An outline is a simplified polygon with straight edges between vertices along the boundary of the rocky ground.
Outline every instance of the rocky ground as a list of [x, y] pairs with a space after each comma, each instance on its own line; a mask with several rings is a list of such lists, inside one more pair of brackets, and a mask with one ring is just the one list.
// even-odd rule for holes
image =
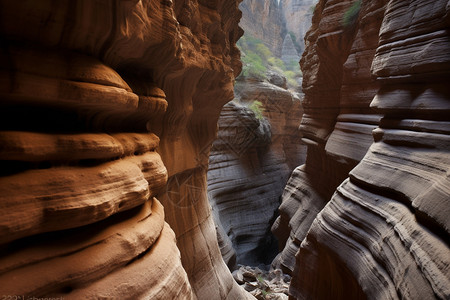
[[258, 299], [284, 300], [288, 298], [288, 291], [291, 278], [289, 275], [285, 274], [279, 269], [271, 269], [267, 271], [257, 267], [243, 266], [239, 266], [241, 267], [233, 272], [233, 276], [237, 283], [241, 285], [245, 290], [249, 292]]

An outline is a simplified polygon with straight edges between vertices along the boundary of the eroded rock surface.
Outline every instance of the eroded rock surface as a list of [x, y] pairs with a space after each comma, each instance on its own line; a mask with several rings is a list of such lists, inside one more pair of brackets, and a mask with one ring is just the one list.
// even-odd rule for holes
[[[450, 57], [449, 52], [448, 19], [449, 7], [446, 1], [363, 1], [357, 2], [319, 1], [307, 39], [307, 47], [301, 61], [303, 73], [304, 111], [301, 128], [304, 142], [309, 143], [306, 164], [296, 169], [284, 192], [279, 218], [273, 228], [280, 240], [287, 243], [276, 263], [293, 274], [290, 289], [292, 299], [449, 299], [450, 259], [448, 218], [450, 193], [449, 187], [450, 148], [448, 143], [449, 131], [449, 107], [450, 92], [448, 86]], [[344, 22], [344, 17], [350, 9], [355, 12]]]
[[240, 6], [243, 16], [241, 22], [241, 27], [251, 36], [262, 40], [276, 56], [280, 58], [284, 35], [284, 27], [281, 8], [276, 0], [243, 0]]
[[[57, 1], [43, 1], [0, 1], [1, 37], [0, 132], [1, 146], [0, 209], [1, 238], [0, 289], [1, 295], [60, 296], [69, 299], [91, 298], [212, 299], [244, 299], [251, 296], [236, 284], [221, 257], [206, 192], [206, 168], [209, 145], [215, 135], [220, 108], [233, 97], [233, 78], [240, 72], [239, 52], [234, 44], [240, 35], [238, 1]], [[183, 177], [193, 184], [185, 187]]]
[[[279, 237], [281, 246], [286, 245], [275, 263], [280, 265], [285, 271], [292, 272], [295, 265], [294, 257], [315, 216], [324, 206], [330, 198], [339, 184], [348, 176], [348, 172], [362, 159], [373, 140], [372, 133], [381, 117], [368, 107], [377, 87], [377, 83], [370, 77], [370, 67], [377, 43], [377, 20], [379, 28], [380, 16], [374, 13], [362, 20], [360, 30], [355, 26], [343, 28], [341, 21], [344, 11], [350, 7], [351, 3], [339, 3], [323, 8], [324, 3], [320, 2], [317, 7], [321, 9], [314, 16], [314, 23], [307, 38], [307, 47], [301, 62], [303, 70], [311, 75], [304, 77], [303, 87], [305, 94], [303, 102], [304, 113], [300, 127], [303, 134], [303, 142], [308, 145], [306, 164], [296, 169], [284, 192], [279, 218], [274, 225], [273, 230]], [[328, 47], [321, 47], [324, 42]], [[380, 15], [383, 10], [377, 10]]]
[[[6, 295], [24, 295], [36, 297], [64, 297], [70, 299], [106, 297], [111, 298], [143, 298], [151, 296], [158, 300], [180, 294], [188, 300], [194, 297], [187, 275], [182, 265], [174, 234], [164, 219], [164, 209], [155, 197], [163, 188], [167, 180], [167, 171], [157, 150], [160, 140], [154, 133], [147, 132], [147, 125], [151, 126], [151, 117], [163, 116], [167, 104], [162, 91], [152, 87], [161, 97], [145, 97], [157, 109], [139, 108], [139, 98], [115, 71], [94, 58], [66, 51], [34, 49], [10, 41], [3, 50], [2, 65], [11, 68], [2, 70], [3, 82], [1, 89], [2, 124], [0, 153], [2, 168], [0, 180], [1, 223], [0, 240], [2, 244], [0, 267], [0, 292]], [[170, 291], [156, 285], [147, 284], [159, 277], [178, 287]], [[158, 268], [166, 270], [159, 273]]]
[[271, 175], [282, 171], [275, 166], [279, 163], [269, 150], [271, 138], [270, 126], [267, 121], [257, 119], [252, 111], [244, 106], [231, 102], [224, 106], [219, 122], [218, 139], [214, 142], [210, 156], [210, 164], [208, 172], [208, 195], [215, 214], [217, 223], [229, 238], [233, 248], [237, 255], [236, 262], [252, 265], [257, 265], [262, 261], [271, 259], [270, 253], [276, 251], [268, 233], [270, 226], [270, 221], [279, 204], [276, 194], [281, 193], [283, 182], [274, 181]]
[[[298, 130], [299, 120], [302, 112], [299, 99], [291, 91], [264, 81], [241, 80], [236, 82], [236, 94], [241, 103], [231, 102], [225, 105], [219, 120], [218, 138], [213, 144], [210, 156], [208, 175], [208, 194], [222, 237], [222, 252], [231, 269], [234, 263], [232, 248], [236, 253], [236, 263], [255, 266], [262, 264], [269, 264], [277, 252], [277, 244], [270, 231], [271, 226], [276, 216], [283, 188], [294, 167], [304, 160], [304, 149], [300, 143], [301, 137]], [[254, 101], [259, 101], [260, 107], [251, 109]]]

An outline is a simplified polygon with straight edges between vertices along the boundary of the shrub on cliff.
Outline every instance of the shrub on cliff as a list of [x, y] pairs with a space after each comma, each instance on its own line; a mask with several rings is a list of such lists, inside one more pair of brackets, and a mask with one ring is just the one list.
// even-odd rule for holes
[[285, 74], [287, 81], [290, 86], [297, 86], [298, 84], [296, 77], [297, 78], [299, 77], [297, 72], [292, 71], [287, 71], [283, 74]]
[[262, 120], [263, 118], [262, 109], [263, 111], [262, 107], [263, 105], [261, 101], [255, 100], [248, 106], [255, 114], [255, 115], [258, 120]]
[[259, 39], [244, 34], [238, 42], [237, 44], [241, 52], [241, 58], [243, 65], [242, 71], [240, 76], [255, 78], [259, 80], [263, 80], [267, 79], [267, 71], [270, 70], [280, 74], [287, 78], [289, 86], [294, 89], [298, 87], [298, 83], [297, 79], [302, 75], [300, 71], [298, 61], [292, 61], [287, 64], [283, 62], [280, 58], [274, 56], [270, 49]]
[[270, 57], [268, 60], [269, 65], [270, 65], [279, 69], [281, 73], [282, 71], [287, 69], [286, 68], [284, 63], [281, 59], [274, 57]]
[[263, 44], [262, 43], [258, 43], [260, 44], [257, 44], [255, 48], [256, 48], [255, 51], [257, 53], [266, 61], [272, 57], [273, 57], [273, 55], [269, 48]]
[[263, 62], [262, 58], [257, 54], [249, 50], [246, 54], [241, 57], [241, 58], [243, 65], [242, 71], [242, 75], [246, 77], [255, 77], [261, 80], [265, 78], [265, 73], [267, 69]]
[[356, 0], [343, 15], [342, 24], [344, 27], [348, 27], [354, 25], [356, 22], [358, 18], [361, 6], [361, 0]]

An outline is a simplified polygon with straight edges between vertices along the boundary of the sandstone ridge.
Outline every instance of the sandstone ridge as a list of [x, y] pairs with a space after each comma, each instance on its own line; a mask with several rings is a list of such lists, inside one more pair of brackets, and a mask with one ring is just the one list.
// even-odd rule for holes
[[[221, 257], [206, 194], [206, 168], [209, 145], [215, 135], [217, 121], [222, 106], [233, 98], [233, 79], [240, 71], [239, 52], [235, 44], [240, 35], [238, 1], [57, 1], [0, 2], [1, 35], [0, 136], [1, 141], [0, 214], [0, 236], [2, 256], [0, 264], [0, 291], [2, 295], [17, 294], [38, 297], [61, 296], [68, 299], [92, 298], [211, 299], [244, 299], [251, 296], [236, 284]], [[184, 193], [184, 177], [204, 193]]]
[[301, 60], [303, 73], [304, 113], [300, 127], [304, 141], [308, 146], [306, 163], [295, 170], [284, 191], [279, 217], [272, 229], [285, 247], [274, 263], [293, 275], [289, 291], [291, 299], [449, 299], [450, 272], [449, 226], [448, 222], [450, 186], [448, 173], [450, 162], [448, 138], [449, 130], [449, 105], [450, 93], [448, 87], [450, 57], [449, 53], [448, 22], [449, 7], [446, 1], [319, 1], [316, 7], [311, 28], [306, 37], [306, 49]]

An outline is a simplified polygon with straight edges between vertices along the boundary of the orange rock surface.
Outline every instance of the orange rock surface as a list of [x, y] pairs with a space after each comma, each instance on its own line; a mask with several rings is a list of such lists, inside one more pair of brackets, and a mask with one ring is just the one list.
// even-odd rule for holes
[[[215, 135], [217, 121], [222, 105], [233, 98], [233, 79], [240, 71], [239, 52], [234, 44], [240, 36], [238, 1], [167, 1], [157, 0], [135, 1], [45, 1], [0, 1], [2, 49], [0, 53], [0, 157], [1, 161], [0, 192], [0, 241], [1, 245], [0, 293], [41, 297], [138, 299], [244, 299], [249, 296], [236, 284], [221, 257], [206, 195], [193, 193], [192, 190], [205, 188], [208, 147]], [[182, 176], [193, 180], [193, 186], [183, 187]]]

